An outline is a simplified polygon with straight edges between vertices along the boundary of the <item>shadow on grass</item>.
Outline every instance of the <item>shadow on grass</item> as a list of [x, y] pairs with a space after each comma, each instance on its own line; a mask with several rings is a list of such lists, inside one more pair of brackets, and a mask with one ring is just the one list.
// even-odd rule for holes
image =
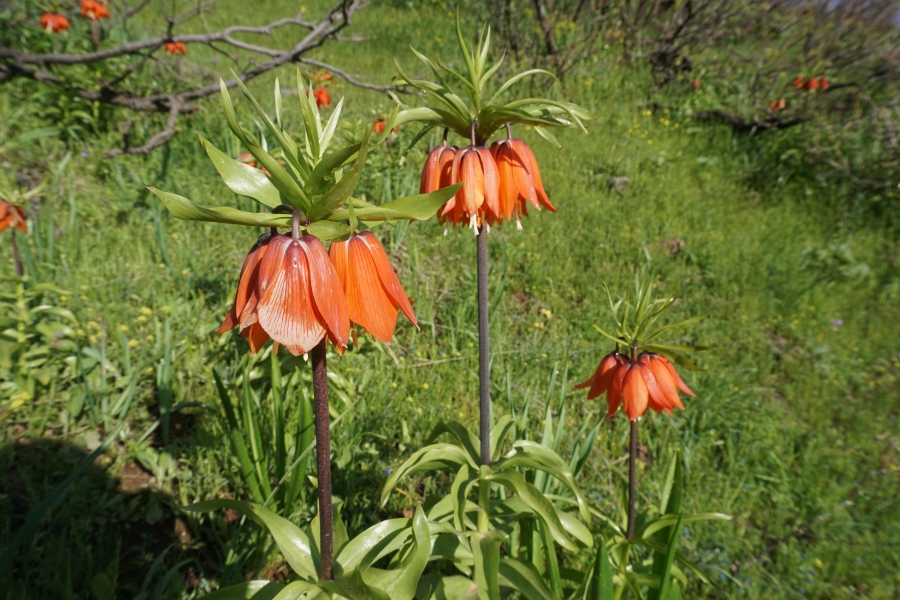
[[[90, 455], [86, 450], [59, 440], [21, 438], [0, 448], [0, 578], [5, 579], [6, 598], [82, 598], [96, 600], [137, 597], [143, 590], [149, 598], [169, 598], [197, 585], [199, 567], [191, 555], [198, 526], [177, 514], [178, 502], [169, 495], [154, 488], [154, 479], [134, 462], [127, 462], [114, 473], [108, 467], [113, 446], [95, 459], [67, 487], [59, 487]], [[59, 494], [57, 501], [44, 511], [45, 501], [55, 493]]]

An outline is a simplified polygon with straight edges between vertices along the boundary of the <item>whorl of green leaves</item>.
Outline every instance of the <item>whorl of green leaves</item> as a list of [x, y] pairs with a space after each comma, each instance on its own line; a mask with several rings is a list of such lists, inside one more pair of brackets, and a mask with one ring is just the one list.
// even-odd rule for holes
[[492, 80], [506, 57], [502, 55], [494, 64], [488, 65], [490, 46], [490, 28], [487, 24], [482, 28], [475, 52], [471, 51], [463, 36], [457, 10], [456, 35], [466, 68], [466, 73], [461, 73], [437, 59], [433, 60], [411, 47], [414, 54], [429, 68], [435, 80], [412, 79], [395, 60], [400, 82], [425, 93], [426, 101], [433, 99], [429, 106], [400, 110], [393, 124], [419, 121], [427, 124], [426, 128], [445, 127], [464, 137], [469, 138], [471, 124], [477, 121], [476, 138], [486, 140], [505, 124], [520, 123], [534, 126], [537, 133], [559, 148], [560, 144], [548, 128], [576, 125], [586, 132], [584, 121], [592, 119], [591, 113], [575, 104], [566, 101], [535, 97], [503, 101], [510, 88], [531, 76], [542, 75], [559, 82], [554, 74], [542, 69], [531, 69], [518, 73], [497, 86]]
[[[352, 196], [361, 174], [369, 151], [383, 140], [387, 134], [377, 137], [368, 126], [358, 143], [331, 149], [343, 105], [341, 98], [331, 116], [324, 122], [311, 89], [306, 87], [298, 69], [298, 88], [303, 127], [302, 139], [300, 144], [285, 130], [280, 83], [276, 78], [274, 92], [275, 120], [268, 115], [243, 83], [236, 77], [240, 88], [276, 143], [276, 148], [270, 152], [265, 144], [248, 133], [239, 123], [230, 94], [221, 79], [220, 84], [224, 115], [231, 130], [257, 162], [259, 169], [231, 158], [200, 135], [200, 141], [226, 186], [234, 193], [251, 198], [270, 210], [284, 204], [302, 211], [311, 223], [303, 226], [306, 232], [323, 240], [344, 238], [357, 229], [366, 229], [385, 221], [429, 219], [458, 190], [459, 184], [430, 193], [402, 198], [378, 206]], [[150, 187], [150, 191], [162, 200], [167, 209], [177, 218], [258, 227], [290, 227], [292, 215], [244, 211], [229, 207], [205, 207], [179, 195]]]

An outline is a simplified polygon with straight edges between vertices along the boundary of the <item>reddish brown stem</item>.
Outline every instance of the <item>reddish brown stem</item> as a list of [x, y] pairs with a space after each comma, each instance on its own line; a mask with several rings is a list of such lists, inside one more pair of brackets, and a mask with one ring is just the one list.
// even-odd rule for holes
[[326, 347], [327, 339], [323, 338], [311, 351], [316, 419], [315, 423], [317, 462], [318, 494], [320, 529], [320, 578], [326, 580], [333, 579], [333, 544], [334, 540], [330, 453], [330, 422], [328, 392]]

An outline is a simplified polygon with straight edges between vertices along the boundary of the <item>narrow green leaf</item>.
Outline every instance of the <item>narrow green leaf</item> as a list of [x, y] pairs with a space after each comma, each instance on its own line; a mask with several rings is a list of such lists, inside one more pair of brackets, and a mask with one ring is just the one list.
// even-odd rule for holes
[[554, 81], [559, 82], [558, 78], [552, 72], [542, 69], [529, 69], [514, 76], [507, 80], [487, 102], [486, 105], [493, 105], [498, 98], [508, 89], [517, 82], [527, 77], [534, 75], [541, 74], [550, 76]]
[[671, 346], [656, 344], [648, 344], [642, 346], [642, 350], [659, 354], [660, 354], [666, 357], [674, 363], [692, 370], [699, 371], [703, 371], [705, 370], [692, 362], [686, 357], [679, 352], [675, 350]]
[[481, 477], [485, 480], [501, 484], [512, 490], [547, 524], [550, 533], [555, 541], [568, 550], [575, 552], [578, 548], [562, 525], [553, 506], [535, 486], [525, 481], [524, 477], [516, 471], [510, 468]]
[[665, 561], [658, 565], [657, 560], [658, 555], [654, 555], [653, 574], [660, 576], [660, 587], [657, 589], [651, 588], [648, 596], [648, 600], [667, 600], [671, 586], [671, 571], [676, 553], [676, 547], [679, 536], [682, 521], [679, 514], [679, 518], [674, 527], [669, 533], [668, 538], [667, 551], [663, 558]]
[[266, 213], [251, 213], [228, 207], [221, 207], [209, 208], [200, 206], [183, 197], [149, 187], [147, 189], [159, 198], [170, 213], [177, 218], [185, 220], [191, 220], [261, 227], [285, 227], [290, 225], [290, 215], [286, 215]]
[[384, 570], [372, 568], [362, 571], [363, 579], [370, 585], [384, 591], [391, 600], [413, 600], [416, 592], [418, 582], [428, 562], [431, 551], [431, 533], [425, 513], [422, 507], [418, 506], [412, 520], [413, 544], [404, 558], [396, 567]]
[[417, 451], [398, 468], [392, 474], [385, 483], [382, 493], [381, 503], [383, 507], [390, 494], [401, 478], [418, 471], [434, 469], [451, 469], [456, 472], [463, 464], [469, 464], [473, 469], [478, 469], [478, 462], [471, 459], [470, 455], [457, 445], [443, 443], [439, 443], [427, 446]]
[[278, 190], [261, 170], [236, 160], [235, 160], [219, 150], [200, 134], [200, 140], [208, 155], [223, 181], [234, 193], [252, 198], [273, 209], [283, 203]]
[[368, 140], [372, 130], [367, 126], [363, 136], [355, 163], [341, 179], [327, 192], [314, 202], [308, 213], [308, 217], [312, 220], [321, 220], [335, 208], [347, 200], [358, 182], [361, 172], [366, 161], [367, 154]]
[[351, 234], [351, 230], [346, 224], [324, 220], [322, 221], [316, 221], [307, 226], [307, 232], [323, 241], [333, 240], [343, 238]]
[[535, 127], [534, 130], [539, 136], [543, 138], [558, 149], [563, 147], [554, 134], [544, 127]]
[[502, 589], [519, 592], [522, 598], [530, 600], [560, 600], [558, 596], [548, 587], [540, 574], [532, 564], [514, 558], [501, 558], [499, 566], [499, 584]]
[[230, 96], [223, 80], [220, 79], [220, 87], [226, 119], [233, 132], [242, 142], [247, 149], [271, 175], [271, 182], [292, 205], [303, 210], [307, 210], [309, 206], [309, 200], [297, 183], [277, 161], [266, 150], [262, 148], [256, 140], [246, 134], [238, 122]]
[[327, 154], [318, 162], [310, 175], [306, 185], [306, 191], [310, 194], [317, 194], [321, 193], [325, 190], [328, 180], [336, 170], [342, 167], [357, 154], [360, 148], [360, 144], [354, 144]]
[[589, 600], [614, 600], [614, 590], [612, 572], [605, 542], [602, 537], [598, 535], [597, 546], [597, 551], [591, 575], [587, 598]]
[[[451, 186], [445, 187], [430, 193], [405, 197], [377, 206], [362, 208], [355, 211], [356, 216], [360, 221], [369, 222], [374, 222], [386, 220], [425, 220], [431, 217], [451, 198], [456, 194], [462, 184], [458, 183]], [[349, 219], [349, 210], [344, 209], [333, 212], [328, 220], [341, 221]]]
[[458, 422], [440, 422], [434, 428], [427, 439], [430, 441], [437, 439], [441, 434], [447, 433], [454, 437], [471, 459], [474, 468], [478, 470], [476, 465], [480, 464], [480, 439]]
[[311, 553], [309, 537], [289, 521], [256, 504], [224, 499], [205, 501], [184, 507], [184, 510], [195, 512], [208, 512], [221, 509], [233, 509], [251, 518], [270, 532], [283, 556], [294, 571], [302, 577], [315, 579], [317, 576]]
[[670, 330], [686, 327], [702, 320], [712, 313], [708, 312], [676, 323], [669, 324], [659, 328], [646, 336], [643, 341], [648, 341]]
[[327, 150], [337, 126], [340, 114], [341, 114], [343, 103], [343, 96], [338, 102], [331, 116], [327, 122], [320, 136], [319, 142], [320, 152], [323, 154]]

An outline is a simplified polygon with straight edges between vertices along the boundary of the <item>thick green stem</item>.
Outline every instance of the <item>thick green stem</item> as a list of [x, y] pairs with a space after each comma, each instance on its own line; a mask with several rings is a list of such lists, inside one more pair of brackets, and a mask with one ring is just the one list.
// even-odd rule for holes
[[480, 412], [481, 464], [491, 465], [490, 426], [490, 414], [491, 410], [490, 387], [489, 321], [488, 280], [488, 239], [487, 227], [483, 225], [477, 232], [477, 266], [479, 350]]

